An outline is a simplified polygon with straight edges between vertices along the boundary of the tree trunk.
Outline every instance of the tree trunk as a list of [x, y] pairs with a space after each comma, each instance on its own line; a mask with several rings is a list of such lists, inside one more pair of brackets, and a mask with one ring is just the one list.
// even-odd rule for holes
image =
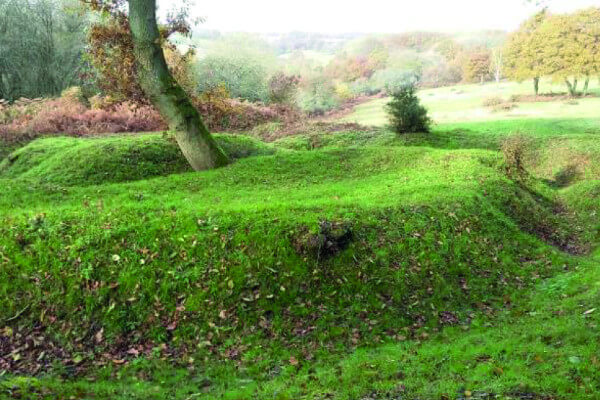
[[539, 93], [539, 82], [540, 78], [539, 77], [535, 77], [533, 80], [534, 84], [534, 88], [535, 96], [537, 97]]
[[584, 84], [583, 93], [584, 96], [587, 96], [589, 88], [590, 77], [588, 76], [587, 76]]
[[168, 68], [160, 42], [160, 37], [156, 19], [156, 0], [129, 0], [129, 19], [134, 45], [134, 52], [136, 61], [138, 80], [147, 97], [165, 119], [173, 132], [182, 152], [194, 170], [210, 169], [226, 165], [229, 161], [228, 158], [209, 133], [200, 116], [185, 92], [172, 76]]
[[569, 94], [573, 97], [577, 96], [576, 95], [576, 90], [577, 80], [575, 80], [574, 84], [570, 84], [572, 83], [567, 79], [565, 79], [565, 82], [568, 88]]

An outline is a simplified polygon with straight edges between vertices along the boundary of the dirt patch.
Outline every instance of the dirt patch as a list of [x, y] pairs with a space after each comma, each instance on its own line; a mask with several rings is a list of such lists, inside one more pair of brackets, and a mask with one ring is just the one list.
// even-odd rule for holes
[[519, 226], [522, 230], [537, 237], [544, 242], [572, 255], [583, 255], [589, 253], [591, 246], [582, 239], [583, 229], [577, 220], [577, 215], [562, 204], [546, 198], [528, 188], [522, 182], [518, 184], [522, 190], [516, 191], [504, 205], [505, 211]]
[[345, 222], [332, 222], [324, 220], [319, 223], [318, 232], [311, 232], [308, 227], [301, 227], [300, 232], [292, 237], [292, 243], [297, 253], [304, 256], [310, 256], [318, 260], [330, 258], [336, 255], [347, 248], [351, 242], [354, 236], [350, 225]]
[[[573, 97], [566, 93], [545, 93], [547, 94], [533, 95], [512, 95], [509, 100], [511, 102], [529, 103], [542, 102], [571, 101], [572, 101]], [[575, 97], [578, 99], [591, 98], [595, 98], [599, 96], [593, 94], [588, 94]]]

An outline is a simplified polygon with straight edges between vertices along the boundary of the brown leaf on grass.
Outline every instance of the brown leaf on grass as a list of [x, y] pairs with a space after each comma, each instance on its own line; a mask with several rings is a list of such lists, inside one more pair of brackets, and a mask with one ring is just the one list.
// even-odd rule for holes
[[133, 348], [132, 348], [127, 351], [127, 354], [134, 356], [138, 356], [139, 355], [139, 351], [137, 349]]
[[95, 334], [94, 338], [96, 343], [98, 344], [102, 342], [103, 340], [103, 336], [104, 328], [102, 328]]
[[291, 356], [289, 360], [290, 364], [294, 366], [296, 366], [300, 363], [299, 362], [295, 357]]
[[169, 331], [174, 331], [177, 327], [177, 321], [174, 321], [165, 328]]

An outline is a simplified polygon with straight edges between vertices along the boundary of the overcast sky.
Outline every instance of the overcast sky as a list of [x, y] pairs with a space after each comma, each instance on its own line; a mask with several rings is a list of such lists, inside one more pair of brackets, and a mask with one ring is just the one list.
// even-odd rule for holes
[[[266, 32], [283, 32], [296, 31], [334, 33], [351, 32], [387, 33], [418, 30], [441, 31], [471, 31], [485, 29], [513, 30], [525, 19], [535, 11], [536, 7], [524, 0], [318, 0], [196, 0], [192, 15], [205, 17], [206, 21], [200, 28], [225, 31]], [[550, 9], [557, 12], [572, 11], [581, 8], [600, 5], [600, 0], [550, 0]], [[160, 4], [165, 6], [175, 2], [170, 0], [160, 0]]]

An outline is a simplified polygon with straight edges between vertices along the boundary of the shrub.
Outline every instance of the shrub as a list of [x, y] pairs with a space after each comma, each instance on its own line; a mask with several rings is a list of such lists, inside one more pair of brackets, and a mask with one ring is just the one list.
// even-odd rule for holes
[[227, 90], [224, 86], [220, 86], [214, 89], [209, 90], [193, 100], [194, 105], [199, 111], [209, 129], [215, 131], [236, 130], [246, 130], [267, 122], [279, 120], [289, 121], [298, 118], [298, 113], [292, 107], [285, 105], [278, 105], [266, 106], [230, 98]]
[[506, 102], [492, 107], [492, 112], [505, 112], [513, 110], [513, 109], [518, 107], [516, 104], [508, 102]]
[[351, 83], [350, 88], [351, 91], [354, 96], [362, 96], [360, 95], [370, 96], [375, 95], [381, 93], [382, 88], [374, 85], [371, 80], [365, 78], [361, 78]]
[[299, 78], [294, 75], [290, 76], [280, 72], [271, 77], [269, 81], [269, 98], [272, 103], [281, 104], [289, 104], [293, 103], [297, 92], [299, 82]]
[[300, 108], [304, 111], [312, 115], [322, 115], [326, 112], [340, 105], [340, 101], [331, 82], [323, 78], [319, 78], [305, 83], [304, 88], [299, 92], [298, 101]]
[[75, 86], [66, 89], [61, 92], [61, 99], [70, 102], [77, 104], [81, 104], [85, 105], [88, 104], [88, 101], [84, 95], [81, 87]]
[[429, 132], [431, 123], [431, 119], [428, 116], [426, 108], [421, 105], [419, 99], [416, 94], [416, 88], [414, 84], [409, 84], [402, 87], [393, 93], [391, 102], [387, 104], [387, 109], [390, 119], [391, 128], [398, 134], [422, 132]]
[[201, 60], [197, 66], [196, 80], [198, 81], [197, 91], [203, 93], [214, 89], [224, 85], [232, 97], [252, 101], [258, 101], [266, 103], [269, 99], [268, 72], [265, 66], [259, 61], [253, 58], [233, 55], [210, 55]]
[[[45, 135], [54, 135], [83, 136], [107, 133], [163, 131], [169, 128], [157, 111], [152, 106], [141, 106], [125, 102], [115, 104], [113, 99], [109, 97], [95, 96], [89, 99], [89, 107], [81, 102], [77, 90], [69, 90], [63, 97], [56, 99], [22, 99], [9, 106], [3, 105], [0, 111], [0, 141], [6, 144], [21, 144]], [[299, 112], [291, 106], [284, 105], [262, 106], [229, 98], [228, 92], [222, 86], [193, 99], [193, 103], [202, 116], [209, 129], [215, 131], [234, 130], [246, 130], [269, 121], [279, 121], [290, 122], [299, 118]]]
[[344, 82], [340, 82], [335, 85], [335, 92], [338, 98], [342, 101], [346, 101], [352, 98], [353, 94], [348, 84]]
[[448, 86], [459, 83], [463, 79], [462, 74], [462, 69], [458, 64], [441, 62], [440, 63], [426, 68], [423, 70], [420, 82], [420, 86], [425, 87], [439, 87]]
[[494, 96], [492, 97], [488, 97], [482, 102], [482, 106], [490, 108], [492, 112], [506, 112], [518, 107], [519, 106], [512, 101], [513, 97], [512, 95], [510, 100], [506, 100], [498, 96]]
[[492, 96], [494, 97], [489, 97], [485, 99], [484, 99], [482, 103], [484, 107], [494, 107], [505, 103], [506, 102], [503, 98], [496, 96]]
[[530, 145], [530, 143], [528, 139], [521, 135], [516, 135], [510, 137], [503, 141], [501, 148], [507, 173], [510, 177], [522, 180], [528, 176], [525, 166], [525, 159], [527, 151]]
[[420, 78], [418, 74], [414, 70], [400, 69], [388, 69], [377, 71], [371, 78], [371, 86], [380, 90], [385, 90], [389, 95], [400, 91], [407, 86], [416, 85]]
[[105, 133], [154, 131], [166, 129], [166, 125], [158, 113], [152, 107], [144, 106], [137, 106], [127, 103], [122, 103], [107, 109], [90, 109], [70, 95], [76, 92], [68, 92], [64, 97], [57, 99], [49, 99], [28, 104], [16, 104], [5, 110], [4, 114], [10, 114], [10, 118], [2, 118], [3, 122], [0, 126], [0, 140], [7, 143], [15, 143], [27, 141], [46, 134], [64, 134], [72, 136], [82, 136], [92, 134]]

